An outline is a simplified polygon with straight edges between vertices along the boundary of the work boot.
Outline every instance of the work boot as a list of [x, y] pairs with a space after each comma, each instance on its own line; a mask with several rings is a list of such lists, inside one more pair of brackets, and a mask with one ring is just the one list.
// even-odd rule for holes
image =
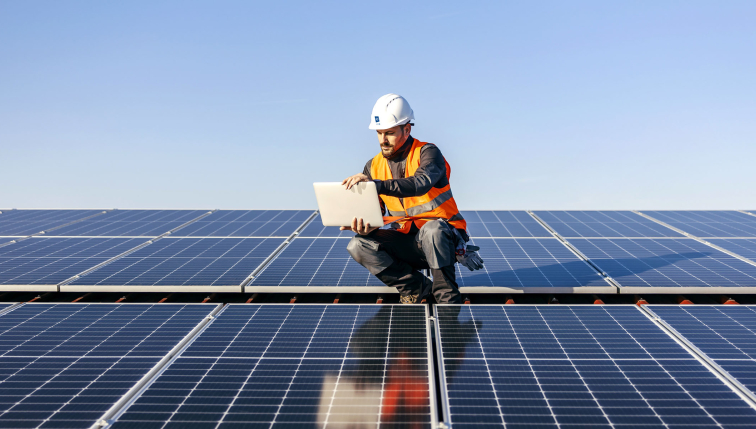
[[416, 295], [400, 295], [400, 300], [401, 304], [415, 304], [418, 300], [419, 294], [414, 294]]

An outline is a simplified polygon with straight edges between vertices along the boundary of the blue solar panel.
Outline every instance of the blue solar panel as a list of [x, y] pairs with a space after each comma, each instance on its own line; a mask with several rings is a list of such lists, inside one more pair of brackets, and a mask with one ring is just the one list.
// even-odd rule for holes
[[525, 211], [463, 211], [462, 214], [467, 223], [467, 232], [472, 237], [552, 237], [552, 234], [547, 230], [537, 221]]
[[330, 305], [235, 305], [231, 304], [208, 327], [113, 424], [112, 428], [193, 428], [364, 427], [386, 427], [431, 428], [434, 420], [426, 333], [427, 319], [424, 306]]
[[478, 252], [485, 262], [483, 270], [471, 271], [457, 264], [458, 283], [460, 287], [501, 287], [529, 291], [542, 288], [546, 291], [550, 288], [606, 287], [606, 292], [612, 292], [617, 290], [607, 283], [599, 273], [572, 252], [558, 240], [554, 238], [534, 239], [496, 239], [476, 238], [471, 241], [482, 249]]
[[692, 239], [569, 239], [573, 245], [629, 292], [638, 288], [644, 290], [659, 291], [663, 288], [698, 288], [697, 291], [705, 293], [717, 293], [711, 288], [744, 288], [756, 287], [756, 267]]
[[64, 236], [157, 236], [165, 233], [207, 213], [207, 210], [115, 210], [85, 221], [80, 222], [52, 231], [47, 235]]
[[708, 306], [678, 306], [655, 305], [647, 307], [685, 338], [690, 343], [696, 347], [728, 372], [738, 381], [752, 392], [756, 392], [756, 307], [736, 305]]
[[22, 236], [34, 234], [44, 231], [101, 213], [103, 210], [14, 210], [10, 211], [3, 211], [0, 215], [0, 235], [13, 236]]
[[175, 238], [169, 236], [158, 240], [151, 244], [90, 273], [71, 283], [72, 285], [161, 286], [238, 286], [285, 240], [276, 238]]
[[13, 242], [15, 241], [19, 241], [21, 238], [25, 238], [23, 237], [0, 237], [0, 245]]
[[0, 285], [55, 285], [147, 241], [147, 239], [123, 238], [51, 238], [32, 237], [7, 246], [0, 247]]
[[174, 236], [203, 236], [207, 237], [218, 236], [249, 236], [262, 237], [277, 236], [288, 237], [312, 215], [313, 211], [309, 210], [220, 210], [175, 232]]
[[586, 238], [601, 237], [683, 237], [683, 235], [630, 211], [536, 211], [535, 214], [545, 222], [555, 231], [563, 237], [582, 237]]
[[697, 237], [756, 237], [756, 217], [735, 211], [642, 211], [647, 215]]
[[330, 227], [323, 226], [321, 218], [319, 214], [299, 233], [298, 237], [345, 237], [352, 238], [356, 233], [347, 230], [343, 231], [338, 227]]
[[349, 239], [345, 238], [295, 238], [249, 285], [250, 287], [293, 286], [330, 286], [334, 287], [353, 286], [373, 286], [386, 287], [366, 269], [353, 260], [346, 249]]
[[4, 311], [5, 310], [11, 306], [15, 304], [13, 303], [0, 303], [0, 312]]
[[672, 428], [676, 427], [725, 428], [746, 427], [756, 422], [756, 411], [718, 378], [651, 321], [636, 306], [442, 306], [438, 306], [439, 342], [447, 391], [446, 398], [452, 428], [504, 427], [509, 428]]
[[0, 317], [0, 426], [5, 427], [90, 427], [164, 356], [217, 306], [212, 305], [94, 304], [26, 304]]
[[708, 242], [743, 257], [756, 261], [756, 239], [707, 239]]

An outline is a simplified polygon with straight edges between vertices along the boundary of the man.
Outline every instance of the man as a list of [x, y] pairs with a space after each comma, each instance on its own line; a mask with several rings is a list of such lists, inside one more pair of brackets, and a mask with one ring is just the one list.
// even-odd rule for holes
[[[388, 94], [378, 99], [373, 109], [369, 128], [377, 131], [381, 152], [367, 163], [362, 173], [347, 178], [343, 182], [347, 189], [362, 181], [375, 181], [386, 220], [393, 221], [388, 230], [364, 223], [363, 219], [353, 219], [351, 227], [341, 227], [358, 233], [350, 242], [347, 248], [352, 257], [387, 285], [397, 288], [402, 303], [416, 303], [430, 291], [437, 303], [461, 303], [461, 298], [456, 280], [455, 265], [457, 260], [471, 270], [482, 268], [482, 261], [476, 252], [477, 247], [464, 245], [469, 238], [466, 232], [466, 222], [459, 212], [449, 185], [450, 167], [435, 144], [418, 141], [410, 135], [414, 114], [407, 101], [399, 95]], [[431, 268], [433, 283], [426, 285], [427, 278], [417, 270]]]

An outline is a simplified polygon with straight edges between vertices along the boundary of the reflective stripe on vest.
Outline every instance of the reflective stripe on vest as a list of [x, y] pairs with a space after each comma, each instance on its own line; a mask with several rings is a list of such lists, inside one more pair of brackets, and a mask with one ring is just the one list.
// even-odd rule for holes
[[[442, 188], [432, 188], [424, 195], [412, 197], [400, 198], [384, 195], [379, 195], [386, 207], [389, 216], [385, 220], [398, 222], [400, 226], [399, 230], [405, 233], [409, 232], [413, 223], [419, 228], [429, 220], [438, 219], [447, 219], [451, 225], [459, 229], [466, 229], [466, 223], [458, 209], [450, 188], [450, 184]], [[406, 159], [405, 168], [405, 177], [410, 177], [414, 175], [420, 164], [420, 155], [421, 149], [426, 143], [415, 139]], [[389, 180], [393, 178], [387, 159], [380, 153], [373, 158], [371, 165], [371, 175], [373, 179], [382, 180]], [[450, 166], [445, 160], [447, 181], [450, 176]]]

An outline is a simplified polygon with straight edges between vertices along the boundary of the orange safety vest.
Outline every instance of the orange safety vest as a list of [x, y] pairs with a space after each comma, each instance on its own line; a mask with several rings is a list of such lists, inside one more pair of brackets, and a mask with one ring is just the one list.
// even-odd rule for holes
[[[389, 215], [384, 217], [384, 222], [397, 222], [400, 226], [399, 231], [406, 233], [410, 231], [412, 222], [420, 229], [427, 221], [440, 218], [448, 220], [451, 225], [458, 229], [466, 230], [466, 222], [459, 212], [450, 188], [450, 184], [442, 188], [433, 188], [425, 194], [413, 197], [399, 198], [386, 195], [379, 196], [384, 203]], [[420, 165], [420, 156], [421, 148], [428, 143], [415, 139], [406, 159], [405, 177], [412, 177]], [[371, 166], [371, 173], [372, 179], [381, 180], [389, 180], [393, 179], [387, 159], [380, 153], [373, 158]], [[450, 165], [445, 161], [447, 181], [450, 176]]]

